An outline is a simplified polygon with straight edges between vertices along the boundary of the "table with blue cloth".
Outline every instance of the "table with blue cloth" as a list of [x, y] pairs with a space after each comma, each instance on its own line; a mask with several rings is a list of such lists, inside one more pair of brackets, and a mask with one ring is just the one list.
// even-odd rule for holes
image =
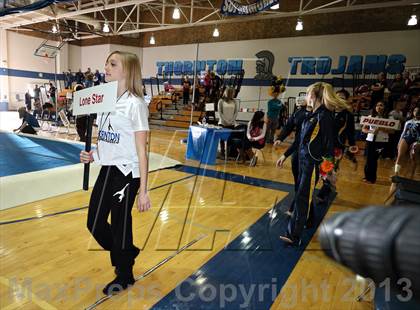
[[216, 165], [216, 160], [218, 145], [220, 140], [227, 141], [232, 131], [231, 129], [221, 128], [213, 128], [198, 126], [190, 126], [188, 135], [187, 146], [186, 159], [198, 160], [203, 164]]

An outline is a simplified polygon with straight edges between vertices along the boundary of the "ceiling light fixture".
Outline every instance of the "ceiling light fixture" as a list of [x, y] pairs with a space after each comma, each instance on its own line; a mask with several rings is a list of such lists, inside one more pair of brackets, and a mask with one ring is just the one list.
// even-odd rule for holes
[[109, 26], [107, 22], [105, 22], [103, 26], [103, 32], [105, 33], [109, 33], [110, 31], [110, 30]]
[[297, 23], [295, 29], [297, 31], [302, 31], [303, 29], [303, 21], [299, 18], [297, 21]]
[[217, 26], [216, 27], [213, 32], [213, 37], [219, 37], [220, 34], [218, 29]]
[[409, 26], [413, 26], [417, 25], [417, 16], [415, 15], [411, 15], [410, 19], [408, 21], [407, 25]]
[[180, 19], [180, 12], [179, 8], [175, 7], [174, 11], [173, 12], [172, 18], [175, 19]]

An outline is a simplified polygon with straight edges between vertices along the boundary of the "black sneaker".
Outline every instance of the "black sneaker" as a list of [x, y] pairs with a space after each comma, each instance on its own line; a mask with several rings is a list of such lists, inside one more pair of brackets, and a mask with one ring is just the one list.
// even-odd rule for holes
[[123, 277], [119, 275], [114, 279], [114, 280], [107, 284], [103, 290], [104, 295], [114, 295], [126, 289], [129, 285], [133, 285], [135, 282], [135, 280], [133, 276], [126, 278], [128, 277]]
[[294, 240], [286, 231], [285, 233], [279, 236], [279, 238], [283, 241], [285, 246], [299, 247], [300, 246], [302, 242], [301, 239], [297, 240]]

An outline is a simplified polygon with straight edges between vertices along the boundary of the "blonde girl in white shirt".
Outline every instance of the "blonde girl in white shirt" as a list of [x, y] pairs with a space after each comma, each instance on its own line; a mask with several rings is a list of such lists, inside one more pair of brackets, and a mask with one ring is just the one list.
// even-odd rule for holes
[[[103, 288], [104, 295], [115, 294], [131, 285], [135, 282], [132, 271], [135, 260], [140, 251], [133, 243], [131, 210], [138, 193], [137, 207], [140, 212], [146, 211], [152, 206], [147, 191], [147, 183], [148, 163], [146, 146], [149, 128], [148, 123], [148, 107], [143, 98], [140, 63], [137, 55], [127, 52], [115, 51], [108, 56], [105, 66], [105, 78], [106, 82], [118, 81], [116, 112], [99, 114], [97, 118], [98, 132], [97, 150], [88, 152], [82, 151], [79, 156], [82, 163], [96, 162], [102, 166], [91, 195], [88, 212], [87, 227], [99, 244], [106, 250], [110, 252], [111, 263], [115, 268], [116, 278]], [[111, 224], [106, 220], [111, 213]]]

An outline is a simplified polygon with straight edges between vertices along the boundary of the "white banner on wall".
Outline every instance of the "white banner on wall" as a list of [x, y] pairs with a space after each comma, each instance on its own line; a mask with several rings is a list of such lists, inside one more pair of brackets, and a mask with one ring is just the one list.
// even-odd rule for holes
[[105, 112], [115, 112], [115, 105], [117, 97], [117, 90], [118, 82], [114, 81], [109, 83], [103, 84], [78, 91], [74, 93], [73, 104], [73, 115], [82, 115], [98, 113]]

